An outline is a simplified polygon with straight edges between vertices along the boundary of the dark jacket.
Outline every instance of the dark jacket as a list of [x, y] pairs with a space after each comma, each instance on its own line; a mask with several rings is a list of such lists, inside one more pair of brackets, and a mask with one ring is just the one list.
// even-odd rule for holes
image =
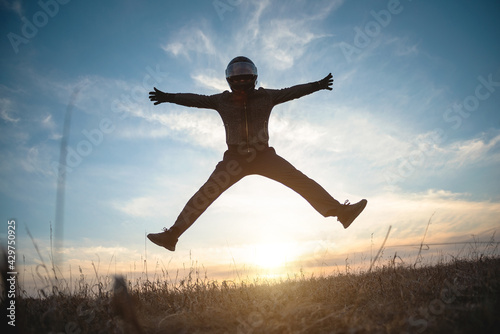
[[263, 144], [267, 145], [269, 140], [268, 123], [271, 111], [275, 105], [295, 99], [310, 94], [319, 90], [320, 86], [317, 81], [312, 83], [304, 84], [278, 90], [261, 88], [246, 94], [236, 94], [228, 91], [210, 96], [186, 93], [175, 93], [172, 102], [183, 106], [213, 109], [217, 111], [221, 117], [225, 127], [226, 135], [226, 142], [229, 147], [247, 148], [251, 146]]

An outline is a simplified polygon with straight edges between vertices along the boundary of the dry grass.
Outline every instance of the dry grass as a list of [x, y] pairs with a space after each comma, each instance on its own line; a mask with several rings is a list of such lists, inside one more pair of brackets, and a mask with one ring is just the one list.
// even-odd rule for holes
[[113, 294], [113, 277], [96, 277], [95, 281], [87, 284], [82, 276], [74, 290], [53, 286], [51, 295], [42, 295], [38, 298], [19, 297], [17, 327], [23, 333], [248, 333], [468, 333], [491, 333], [499, 326], [500, 302], [500, 258], [482, 256], [474, 259], [458, 260], [433, 266], [399, 266], [392, 262], [366, 273], [340, 275], [328, 277], [298, 277], [277, 282], [259, 281], [237, 283], [212, 281], [202, 276], [193, 268], [188, 276], [175, 286], [159, 277], [152, 281], [116, 281]]

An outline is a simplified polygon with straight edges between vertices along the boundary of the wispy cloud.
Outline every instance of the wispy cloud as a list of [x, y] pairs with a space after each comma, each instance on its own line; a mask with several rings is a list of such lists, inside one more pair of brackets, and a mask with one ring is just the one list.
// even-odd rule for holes
[[206, 22], [205, 24], [205, 28], [201, 26], [196, 27], [191, 25], [184, 27], [179, 31], [175, 33], [175, 38], [161, 47], [166, 52], [176, 56], [182, 56], [190, 59], [192, 54], [210, 55], [214, 55], [217, 53], [217, 49], [213, 42], [212, 38], [209, 34], [206, 27]]
[[482, 166], [496, 164], [500, 163], [500, 134], [497, 133], [493, 138], [487, 138], [486, 134], [481, 134], [477, 137], [470, 139], [457, 141], [442, 149], [440, 153], [442, 153], [441, 157], [446, 156], [449, 158], [442, 162], [447, 169], [454, 169], [473, 166]]
[[[311, 46], [312, 42], [331, 35], [317, 32], [317, 28], [325, 18], [341, 5], [343, 1], [323, 2], [315, 5], [321, 9], [310, 13], [298, 13], [289, 9], [297, 6], [306, 8], [310, 7], [310, 3], [298, 1], [294, 4], [288, 3], [284, 5], [268, 1], [242, 2], [234, 11], [234, 22], [230, 24], [224, 36], [218, 36], [204, 20], [197, 25], [189, 24], [173, 34], [168, 42], [160, 47], [171, 55], [184, 57], [188, 59], [199, 59], [198, 56], [209, 55], [212, 61], [209, 66], [213, 66], [213, 59], [218, 67], [222, 69], [233, 56], [244, 54], [250, 56], [260, 66], [269, 70], [271, 75], [276, 71], [281, 71], [289, 69], [296, 65], [296, 61], [306, 53]], [[294, 18], [282, 18], [274, 13], [289, 12], [293, 12]], [[204, 79], [197, 73], [191, 76], [197, 79]], [[221, 88], [225, 85], [212, 85], [212, 87]], [[196, 66], [195, 71], [199, 72], [200, 66]], [[238, 26], [231, 30], [231, 24]], [[228, 49], [226, 45], [233, 46]], [[203, 62], [198, 65], [204, 66]]]
[[[403, 196], [395, 193], [382, 193], [378, 196], [370, 197], [368, 206], [363, 213], [350, 228], [348, 233], [341, 238], [337, 235], [320, 228], [315, 235], [311, 235], [311, 241], [316, 240], [316, 244], [312, 243], [309, 248], [309, 256], [314, 257], [321, 256], [320, 252], [313, 253], [314, 245], [324, 252], [330, 249], [330, 255], [347, 254], [355, 252], [368, 252], [370, 248], [370, 236], [375, 239], [376, 244], [380, 244], [389, 226], [392, 226], [391, 234], [386, 246], [397, 245], [415, 245], [420, 243], [424, 234], [428, 222], [431, 222], [426, 238], [427, 243], [451, 242], [469, 240], [472, 235], [481, 235], [490, 238], [498, 226], [498, 217], [500, 213], [500, 204], [488, 201], [473, 202], [468, 199], [468, 194], [453, 193], [448, 191], [431, 189], [425, 192], [417, 193], [407, 193]], [[396, 249], [399, 254], [403, 254], [408, 248]]]
[[154, 217], [161, 216], [164, 214], [166, 206], [168, 205], [168, 198], [166, 198], [155, 196], [144, 196], [131, 199], [124, 203], [122, 202], [112, 204], [117, 210], [121, 211], [130, 216], [135, 217]]
[[7, 98], [0, 98], [0, 118], [4, 121], [8, 123], [16, 123], [21, 119], [13, 115], [16, 113], [13, 107], [13, 101]]
[[197, 84], [203, 87], [208, 88], [218, 93], [229, 89], [228, 84], [221, 74], [211, 70], [209, 71], [205, 71], [204, 73], [194, 74], [191, 76]]
[[162, 110], [160, 106], [153, 109], [134, 109], [134, 117], [143, 119], [146, 123], [134, 123], [132, 128], [125, 126], [119, 128], [116, 135], [127, 138], [151, 138], [168, 137], [182, 142], [186, 142], [201, 147], [212, 149], [216, 148], [219, 149], [224, 142], [224, 130], [219, 116], [215, 111], [199, 110], [181, 110], [182, 107], [172, 107], [168, 110]]
[[[400, 140], [399, 150], [394, 150], [394, 154], [391, 159], [387, 160], [386, 171], [392, 170], [394, 171], [398, 168], [402, 168], [407, 172], [401, 173], [400, 171], [400, 176], [407, 177], [417, 176], [417, 171], [419, 179], [442, 175], [451, 176], [450, 171], [456, 173], [461, 171], [464, 172], [471, 168], [493, 166], [500, 162], [500, 155], [499, 150], [500, 136], [497, 131], [491, 131], [487, 133], [480, 133], [471, 138], [451, 140], [446, 141], [442, 133], [434, 131], [428, 131], [428, 132], [415, 135], [414, 140], [407, 142]], [[402, 134], [398, 138], [404, 138]]]
[[[306, 13], [295, 14], [293, 18], [283, 18], [272, 14], [288, 10], [275, 3], [269, 4], [266, 6], [257, 7], [255, 14], [247, 23], [248, 29], [242, 29], [237, 37], [235, 44], [241, 50], [260, 50], [256, 55], [258, 61], [270, 70], [283, 71], [291, 68], [295, 65], [297, 60], [310, 50], [311, 43], [319, 39], [330, 36], [329, 34], [316, 32], [317, 28], [326, 17], [333, 11], [339, 7], [342, 2], [338, 1], [334, 1], [327, 4], [323, 3], [317, 4], [321, 9], [310, 14]], [[287, 4], [287, 6], [301, 6], [305, 4], [301, 1], [295, 4]]]
[[416, 43], [412, 41], [407, 37], [391, 37], [393, 38], [389, 38], [386, 42], [387, 45], [391, 45], [390, 44], [394, 45], [394, 55], [397, 56], [415, 56], [419, 54], [419, 46], [418, 48], [419, 43], [418, 42]]
[[297, 60], [306, 52], [308, 44], [317, 39], [323, 37], [322, 35], [317, 35], [310, 31], [304, 26], [304, 22], [292, 20], [278, 19], [274, 19], [263, 28], [261, 49], [265, 51], [267, 65], [274, 65], [276, 70], [284, 70], [292, 68]]
[[29, 173], [36, 173], [46, 175], [53, 175], [51, 166], [49, 158], [51, 155], [50, 148], [46, 145], [40, 144], [35, 146], [28, 148], [23, 158], [19, 160], [20, 163], [24, 170]]

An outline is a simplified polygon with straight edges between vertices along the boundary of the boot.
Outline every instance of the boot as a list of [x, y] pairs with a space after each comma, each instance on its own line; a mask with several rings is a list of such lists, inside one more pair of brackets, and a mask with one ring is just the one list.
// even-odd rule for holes
[[175, 228], [168, 229], [164, 228], [164, 231], [159, 233], [151, 233], [147, 235], [148, 239], [152, 242], [159, 246], [161, 246], [171, 251], [175, 251], [175, 247], [178, 241], [178, 238], [179, 234], [175, 232], [177, 232]]
[[350, 204], [348, 200], [345, 202], [339, 210], [340, 211], [337, 215], [337, 220], [341, 222], [345, 229], [347, 229], [358, 216], [365, 208], [368, 200], [364, 199], [359, 202], [354, 204]]

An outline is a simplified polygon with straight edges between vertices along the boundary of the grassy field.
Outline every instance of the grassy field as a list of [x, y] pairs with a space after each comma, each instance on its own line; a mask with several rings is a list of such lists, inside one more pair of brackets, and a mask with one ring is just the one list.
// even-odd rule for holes
[[500, 326], [500, 258], [483, 256], [473, 259], [463, 259], [431, 266], [397, 265], [393, 262], [379, 266], [370, 272], [352, 274], [348, 273], [327, 277], [309, 277], [299, 276], [279, 281], [223, 282], [211, 281], [193, 269], [186, 278], [173, 285], [162, 279], [128, 281], [122, 278], [99, 277], [89, 284], [82, 275], [71, 290], [54, 281], [51, 294], [43, 293], [37, 298], [19, 296], [17, 300], [18, 309], [16, 328], [20, 333], [494, 333]]

